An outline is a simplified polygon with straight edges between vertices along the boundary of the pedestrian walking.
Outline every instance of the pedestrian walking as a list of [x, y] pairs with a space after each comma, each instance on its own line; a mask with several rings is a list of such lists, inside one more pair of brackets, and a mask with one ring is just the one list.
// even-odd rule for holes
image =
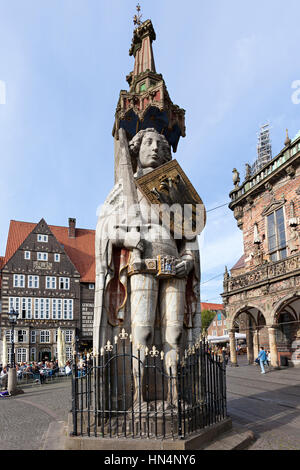
[[264, 364], [268, 363], [267, 362], [267, 355], [265, 349], [264, 351], [264, 347], [260, 347], [260, 351], [258, 355], [258, 358], [261, 369], [261, 373], [264, 374], [265, 374]]
[[271, 364], [271, 354], [269, 349], [267, 352], [267, 362], [269, 368]]
[[227, 365], [228, 359], [227, 352], [225, 347], [223, 347], [222, 350], [222, 355], [223, 361], [225, 364], [226, 365]]

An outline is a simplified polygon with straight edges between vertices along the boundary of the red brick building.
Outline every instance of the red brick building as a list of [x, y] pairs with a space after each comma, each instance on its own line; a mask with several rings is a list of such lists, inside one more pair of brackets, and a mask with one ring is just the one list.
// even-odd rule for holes
[[228, 334], [227, 325], [227, 321], [226, 319], [224, 306], [223, 304], [219, 304], [201, 303], [201, 310], [208, 310], [214, 312], [215, 312], [215, 316], [212, 320], [207, 330], [208, 337], [209, 336], [223, 336]]
[[226, 269], [224, 277], [224, 291], [222, 295], [224, 302], [233, 352], [233, 333], [239, 328], [239, 319], [245, 318], [246, 324], [249, 362], [253, 361], [261, 345], [271, 349], [272, 365], [277, 366], [287, 361], [279, 358], [283, 356], [294, 363], [300, 363], [300, 187], [300, 131], [292, 141], [287, 135], [282, 151], [273, 158], [261, 165], [256, 165], [254, 173], [248, 164], [245, 180], [241, 184], [238, 172], [234, 169], [234, 189], [230, 194], [231, 201], [229, 205], [237, 221], [238, 226], [243, 232], [243, 254], [228, 274]]

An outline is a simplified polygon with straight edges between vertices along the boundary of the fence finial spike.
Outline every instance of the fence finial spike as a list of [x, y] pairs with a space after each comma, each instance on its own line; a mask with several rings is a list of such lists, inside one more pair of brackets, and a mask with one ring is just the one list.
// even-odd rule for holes
[[100, 350], [100, 355], [103, 356], [104, 354], [104, 349], [102, 346]]
[[115, 336], [114, 339], [114, 343], [117, 344], [118, 340], [118, 336]]
[[124, 340], [127, 339], [128, 335], [128, 332], [127, 334], [124, 328], [122, 328], [121, 333], [119, 335], [120, 339]]
[[164, 351], [161, 351], [160, 355], [161, 357], [162, 362], [164, 358]]
[[146, 345], [145, 350], [145, 356], [147, 356], [149, 351], [149, 349]]
[[159, 351], [157, 350], [155, 345], [153, 345], [152, 350], [150, 352], [151, 357], [157, 357], [159, 355]]
[[105, 350], [108, 351], [112, 351], [113, 349], [113, 347], [110, 341], [108, 340], [106, 345], [104, 347]]

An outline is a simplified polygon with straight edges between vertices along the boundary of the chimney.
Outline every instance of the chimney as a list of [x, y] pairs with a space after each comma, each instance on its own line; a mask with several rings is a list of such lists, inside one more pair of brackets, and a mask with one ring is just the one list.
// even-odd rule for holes
[[69, 218], [68, 221], [69, 221], [69, 225], [68, 234], [69, 238], [75, 238], [76, 236], [76, 218]]

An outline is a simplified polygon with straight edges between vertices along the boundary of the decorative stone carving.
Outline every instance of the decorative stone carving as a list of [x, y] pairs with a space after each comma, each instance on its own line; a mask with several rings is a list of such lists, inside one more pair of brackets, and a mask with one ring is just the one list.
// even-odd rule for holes
[[286, 129], [286, 138], [284, 142], [285, 147], [286, 146], [289, 146], [291, 143], [291, 139], [289, 137], [288, 133], [288, 129]]
[[270, 289], [270, 285], [268, 284], [265, 285], [261, 287], [261, 291], [263, 295], [267, 295], [268, 294]]
[[242, 228], [243, 224], [243, 210], [241, 206], [236, 206], [234, 209], [234, 216], [237, 221], [237, 224], [239, 228]]
[[259, 282], [267, 281], [291, 272], [296, 271], [300, 269], [300, 255], [288, 258], [279, 262], [265, 264], [259, 268], [239, 276], [231, 277], [228, 283], [228, 292], [252, 286]]
[[255, 244], [259, 244], [261, 243], [261, 239], [259, 235], [258, 229], [258, 225], [256, 222], [254, 225], [254, 238], [253, 243]]
[[225, 269], [223, 281], [223, 286], [224, 292], [227, 292], [228, 290], [228, 282], [230, 278], [230, 276], [228, 272], [227, 266], [225, 266]]
[[291, 255], [298, 251], [299, 251], [300, 241], [300, 235], [298, 231], [296, 226], [291, 225], [289, 228], [289, 238], [287, 244], [288, 244], [289, 252]]
[[262, 264], [263, 262], [263, 253], [261, 248], [261, 244], [260, 242], [256, 242], [254, 246], [254, 252], [253, 261], [255, 266], [258, 266]]
[[246, 197], [246, 202], [250, 205], [248, 206], [252, 206], [254, 202], [254, 197], [251, 195], [250, 195]]
[[278, 200], [274, 197], [272, 197], [272, 199], [270, 203], [263, 211], [261, 215], [264, 217], [265, 216], [274, 211], [279, 209], [280, 208], [284, 205], [286, 201], [283, 195], [282, 198], [279, 200]]
[[295, 173], [296, 171], [293, 165], [289, 165], [289, 166], [285, 168], [286, 173], [292, 180], [295, 176]]
[[233, 182], [236, 190], [237, 189], [239, 188], [240, 178], [239, 172], [238, 172], [235, 167], [232, 171], [233, 175]]
[[265, 189], [270, 192], [273, 190], [273, 187], [271, 183], [270, 182], [266, 182], [265, 185]]
[[294, 203], [292, 200], [290, 203], [290, 217], [288, 222], [290, 226], [294, 226], [298, 225], [298, 221], [296, 217], [295, 216], [295, 208]]
[[251, 166], [247, 163], [246, 162], [245, 167], [246, 167], [245, 180], [247, 180], [251, 178]]

